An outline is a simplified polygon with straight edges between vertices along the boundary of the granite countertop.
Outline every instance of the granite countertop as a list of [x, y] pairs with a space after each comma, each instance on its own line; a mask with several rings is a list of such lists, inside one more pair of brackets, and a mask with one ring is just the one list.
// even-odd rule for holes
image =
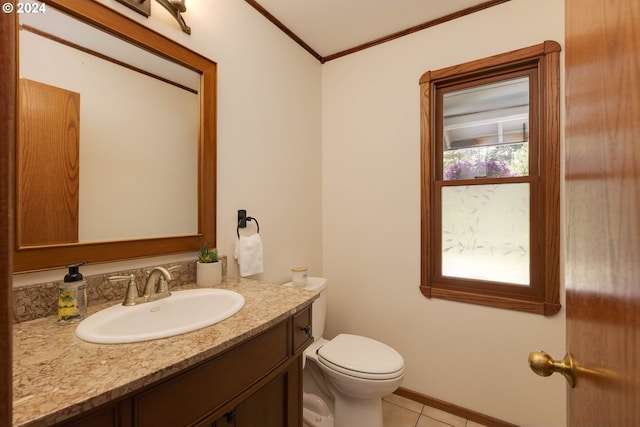
[[[234, 316], [214, 325], [192, 332], [168, 338], [129, 344], [105, 345], [85, 342], [74, 336], [75, 325], [59, 326], [53, 316], [14, 325], [13, 361], [13, 426], [47, 426], [64, 420], [160, 380], [211, 357], [236, 344], [258, 334], [309, 305], [318, 296], [316, 292], [273, 284], [267, 284], [247, 279], [225, 278], [220, 288], [237, 291], [245, 297], [245, 306]], [[111, 303], [89, 308], [90, 314], [115, 304]], [[171, 289], [176, 290], [196, 287], [192, 285]]]

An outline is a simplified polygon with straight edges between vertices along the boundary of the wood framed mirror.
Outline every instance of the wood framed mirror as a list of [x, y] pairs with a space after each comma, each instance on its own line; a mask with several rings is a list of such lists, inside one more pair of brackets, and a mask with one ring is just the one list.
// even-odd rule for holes
[[[73, 168], [92, 169], [80, 163], [81, 156], [73, 152], [63, 162], [54, 158], [55, 149], [46, 157], [49, 165], [58, 165], [60, 175], [72, 176], [71, 185], [65, 182], [67, 196], [55, 198], [51, 201], [38, 200], [39, 190], [34, 196], [41, 206], [26, 216], [28, 183], [37, 179], [22, 176], [26, 169], [20, 150], [20, 136], [25, 122], [20, 115], [24, 102], [18, 101], [16, 116], [18, 120], [15, 145], [16, 159], [16, 187], [14, 205], [16, 221], [14, 260], [14, 273], [28, 272], [60, 267], [80, 261], [97, 263], [194, 251], [206, 240], [210, 246], [216, 245], [216, 63], [202, 56], [106, 6], [93, 1], [52, 0], [46, 2], [47, 11], [54, 9], [97, 30], [137, 48], [166, 62], [186, 69], [197, 77], [195, 87], [189, 90], [197, 94], [193, 131], [192, 164], [184, 166], [177, 175], [194, 174], [188, 189], [193, 195], [193, 212], [189, 212], [190, 221], [172, 218], [173, 223], [191, 222], [186, 229], [174, 228], [170, 231], [141, 231], [139, 235], [114, 233], [108, 237], [82, 238], [77, 231], [78, 207], [65, 208], [76, 235], [71, 231], [71, 238], [38, 241], [37, 223], [58, 222], [51, 209], [55, 204], [78, 205], [77, 198], [87, 199], [77, 187], [89, 187]], [[140, 229], [146, 226], [145, 219], [172, 207], [179, 211], [185, 203], [176, 197], [176, 191], [157, 184], [130, 194], [120, 194], [106, 206], [118, 206], [111, 215]], [[142, 135], [137, 140], [151, 139], [151, 148], [144, 148], [138, 162], [124, 167], [130, 172], [134, 170], [130, 181], [153, 172], [166, 175], [176, 167], [174, 162], [164, 162], [153, 159], [147, 161], [147, 154], [157, 149], [160, 144], [154, 136]], [[143, 204], [153, 207], [145, 216], [136, 218], [133, 213], [137, 213], [135, 201], [147, 192], [155, 195]], [[85, 123], [91, 114], [84, 113], [74, 120], [77, 126], [67, 126], [66, 133], [87, 133]], [[105, 179], [111, 181], [125, 173], [117, 161], [109, 163], [110, 170]], [[20, 48], [21, 24], [16, 14], [17, 24], [16, 64], [20, 64]], [[149, 91], [149, 95], [130, 95], [131, 99], [148, 98], [148, 104], [157, 103], [157, 91]], [[106, 197], [106, 191], [92, 191], [93, 196]], [[104, 114], [105, 120], [116, 113], [113, 108]], [[101, 85], [105, 82], [96, 75], [94, 84]], [[54, 183], [61, 181], [54, 173], [50, 181]], [[76, 98], [65, 96], [66, 102], [72, 104]], [[168, 120], [158, 116], [156, 126]], [[148, 108], [144, 105], [137, 110], [142, 113]], [[72, 164], [71, 170], [59, 165]], [[139, 70], [138, 74], [155, 74]], [[148, 121], [153, 126], [153, 113]], [[125, 181], [119, 188], [130, 186]], [[120, 60], [124, 68], [131, 67]], [[81, 146], [76, 151], [88, 151]], [[31, 232], [37, 237], [25, 237]], [[160, 68], [171, 68], [162, 64]], [[32, 148], [30, 154], [38, 151]], [[172, 139], [182, 139], [180, 135]], [[44, 168], [38, 165], [35, 170]]]

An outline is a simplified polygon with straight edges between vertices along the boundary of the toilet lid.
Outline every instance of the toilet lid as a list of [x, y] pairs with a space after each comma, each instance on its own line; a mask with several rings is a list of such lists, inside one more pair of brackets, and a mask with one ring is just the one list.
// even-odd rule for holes
[[396, 378], [404, 373], [404, 361], [401, 355], [392, 348], [378, 341], [365, 337], [346, 334], [340, 334], [317, 350], [318, 360], [326, 366], [344, 374], [367, 379], [385, 379]]

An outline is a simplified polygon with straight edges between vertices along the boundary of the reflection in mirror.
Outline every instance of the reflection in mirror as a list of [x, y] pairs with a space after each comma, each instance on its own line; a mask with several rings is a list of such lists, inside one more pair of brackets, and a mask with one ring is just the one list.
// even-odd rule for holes
[[[195, 251], [205, 241], [216, 244], [216, 63], [130, 19], [100, 2], [69, 0], [47, 0], [45, 15], [33, 16], [21, 15], [18, 35], [21, 95], [16, 115], [23, 109], [37, 117], [35, 124], [19, 117], [15, 149], [16, 155], [16, 242], [13, 256], [15, 273], [34, 271], [65, 266], [79, 261], [104, 262]], [[24, 150], [23, 139], [33, 145]], [[64, 229], [61, 237], [51, 230]], [[50, 108], [55, 99], [58, 107]]]
[[[197, 183], [200, 74], [92, 27], [50, 7], [46, 14], [20, 14], [20, 56], [21, 130], [19, 138], [18, 187], [20, 227], [18, 234], [20, 246], [133, 239], [197, 234], [198, 204]], [[78, 110], [72, 120], [76, 142], [66, 140], [71, 118], [50, 113], [69, 110], [66, 96], [53, 97], [49, 95], [53, 90], [76, 93]], [[76, 144], [75, 154], [64, 159], [54, 155]], [[32, 81], [50, 86], [37, 91]], [[57, 99], [62, 99], [63, 105], [51, 105]], [[42, 221], [45, 207], [49, 221]], [[52, 186], [51, 181], [68, 184]], [[50, 162], [62, 162], [57, 167]]]
[[445, 180], [486, 178], [528, 175], [529, 81], [529, 75], [516, 78], [443, 92], [443, 171]]

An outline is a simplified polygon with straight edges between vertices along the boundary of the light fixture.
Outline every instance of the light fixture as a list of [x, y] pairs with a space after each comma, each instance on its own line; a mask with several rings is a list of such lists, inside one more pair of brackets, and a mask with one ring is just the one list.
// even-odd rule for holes
[[185, 0], [155, 0], [163, 6], [172, 14], [179, 24], [183, 32], [191, 35], [191, 30], [189, 26], [187, 26], [181, 14], [186, 11]]
[[[186, 10], [185, 0], [155, 0], [172, 14], [179, 24], [183, 32], [191, 35], [191, 30], [189, 26], [187, 26], [181, 14], [185, 12]], [[141, 14], [147, 17], [151, 15], [150, 6], [151, 0], [116, 0], [119, 2]]]

